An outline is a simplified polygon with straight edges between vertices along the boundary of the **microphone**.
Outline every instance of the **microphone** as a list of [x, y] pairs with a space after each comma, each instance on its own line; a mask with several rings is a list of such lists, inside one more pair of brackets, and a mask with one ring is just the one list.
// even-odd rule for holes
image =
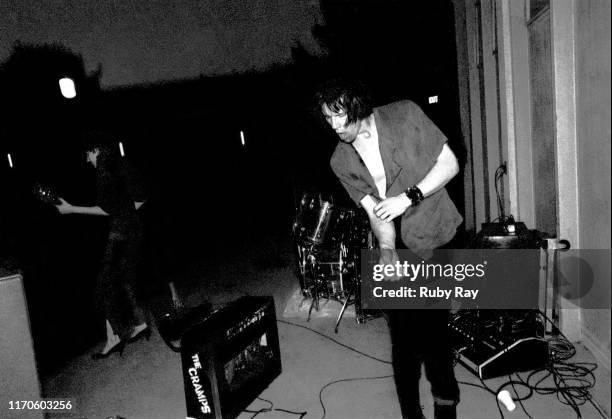
[[513, 400], [510, 394], [507, 390], [502, 390], [497, 394], [497, 398], [505, 407], [508, 411], [512, 412], [516, 407], [516, 405]]

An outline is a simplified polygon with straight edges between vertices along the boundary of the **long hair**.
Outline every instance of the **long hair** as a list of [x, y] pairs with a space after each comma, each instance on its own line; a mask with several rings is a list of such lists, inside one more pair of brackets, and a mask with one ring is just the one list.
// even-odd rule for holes
[[113, 136], [109, 133], [104, 131], [87, 131], [82, 136], [82, 147], [84, 152], [99, 150], [99, 154], [97, 158], [97, 167], [96, 169], [98, 180], [106, 180], [110, 177], [120, 175], [121, 167], [121, 160], [118, 152], [118, 148], [113, 140]]
[[347, 116], [347, 124], [354, 123], [365, 118], [370, 115], [373, 111], [371, 98], [364, 84], [356, 80], [337, 78], [328, 81], [320, 85], [315, 94], [315, 99], [319, 114], [324, 105], [328, 107], [333, 113], [345, 112]]

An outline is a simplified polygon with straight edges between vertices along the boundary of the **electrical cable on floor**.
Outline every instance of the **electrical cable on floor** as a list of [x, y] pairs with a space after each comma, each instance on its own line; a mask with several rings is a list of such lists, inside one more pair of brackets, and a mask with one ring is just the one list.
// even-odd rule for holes
[[494, 391], [489, 388], [486, 384], [483, 379], [479, 377], [480, 381], [481, 381], [482, 387], [494, 395], [496, 403], [497, 408], [500, 415], [501, 419], [504, 419], [505, 417], [501, 408], [499, 400], [497, 397], [497, 392]]
[[[534, 390], [537, 394], [546, 395], [555, 394], [558, 400], [562, 403], [571, 407], [578, 417], [582, 417], [580, 407], [591, 400], [590, 391], [596, 384], [596, 380], [593, 372], [598, 365], [591, 363], [569, 363], [562, 361], [551, 362], [545, 367], [530, 373], [527, 377], [525, 384]], [[552, 378], [554, 386], [546, 385], [542, 383]]]
[[[472, 383], [470, 382], [458, 381], [457, 380], [458, 384], [475, 387], [484, 390], [488, 392], [495, 397], [496, 405], [501, 418], [504, 419], [505, 417], [498, 398], [496, 397], [499, 393], [505, 386], [510, 385], [514, 386], [516, 384], [526, 385], [522, 382], [519, 382], [511, 380], [503, 384], [499, 387], [497, 391], [493, 390], [487, 386], [484, 380], [480, 379], [481, 384]], [[530, 391], [530, 394], [528, 396], [520, 397], [515, 389], [516, 398], [513, 398], [513, 400], [518, 400], [522, 406], [522, 400], [525, 400], [532, 396], [533, 391]], [[531, 417], [523, 407], [523, 409], [529, 418]]]
[[[496, 403], [500, 416], [504, 419], [504, 415], [497, 396], [504, 387], [511, 385], [515, 395], [514, 400], [518, 401], [527, 417], [532, 418], [525, 408], [523, 401], [529, 399], [534, 393], [546, 395], [555, 394], [560, 402], [571, 407], [580, 419], [582, 417], [580, 407], [589, 401], [603, 418], [607, 417], [593, 401], [589, 391], [595, 386], [596, 380], [593, 372], [598, 366], [593, 363], [568, 363], [564, 361], [576, 355], [576, 348], [544, 313], [540, 312], [544, 319], [550, 322], [560, 336], [550, 337], [546, 339], [549, 345], [549, 362], [545, 367], [530, 373], [526, 381], [517, 373], [518, 381], [514, 380], [509, 375], [509, 380], [501, 385], [496, 391], [491, 389], [481, 380], [482, 385], [459, 381], [459, 384], [477, 387], [486, 390], [495, 396]], [[295, 323], [277, 319], [277, 322], [305, 329], [317, 334], [347, 349], [369, 358], [385, 364], [391, 364], [392, 362], [375, 357], [360, 351], [314, 329]], [[319, 393], [319, 400], [323, 410], [322, 419], [326, 416], [326, 411], [321, 394], [328, 386], [340, 382], [386, 378], [393, 377], [392, 375], [378, 377], [367, 377], [335, 380], [322, 387]], [[519, 396], [516, 385], [525, 386], [530, 392], [525, 396]], [[556, 387], [545, 387], [540, 384], [551, 376]], [[546, 373], [533, 385], [531, 381], [536, 374]]]
[[[595, 378], [592, 373], [597, 365], [590, 363], [567, 363], [559, 361], [555, 363], [550, 363], [545, 367], [531, 372], [525, 381], [519, 374], [515, 373], [518, 381], [511, 378], [493, 391], [481, 378], [481, 385], [469, 382], [457, 381], [460, 384], [483, 389], [495, 396], [507, 386], [511, 385], [515, 394], [514, 401], [518, 401], [528, 418], [532, 418], [522, 402], [532, 397], [534, 393], [543, 395], [556, 394], [558, 399], [562, 403], [572, 407], [578, 418], [582, 417], [579, 407], [589, 401], [603, 418], [608, 418], [592, 400], [589, 391], [595, 384]], [[516, 385], [522, 386], [529, 389], [529, 393], [523, 396], [519, 395]], [[554, 386], [545, 386], [541, 383], [551, 377], [554, 381]], [[500, 417], [505, 418], [496, 396], [496, 401]], [[534, 383], [531, 383], [538, 374], [546, 374]], [[566, 384], [567, 380], [571, 380], [572, 385]]]
[[[559, 335], [548, 338], [550, 358], [550, 363], [544, 368], [529, 375], [527, 382], [535, 375], [539, 373], [548, 372], [536, 384], [534, 390], [540, 394], [556, 394], [558, 400], [562, 403], [568, 405], [581, 417], [580, 407], [588, 402], [595, 408], [602, 417], [607, 417], [593, 401], [589, 391], [595, 387], [596, 379], [593, 373], [598, 365], [594, 363], [574, 363], [564, 362], [576, 354], [576, 349], [573, 345], [550, 318], [540, 311], [541, 316], [552, 325], [553, 331]], [[538, 385], [551, 376], [555, 385], [555, 388], [538, 387]]]
[[[277, 319], [277, 322], [305, 329], [321, 336], [335, 343], [344, 348], [376, 361], [386, 364], [390, 364], [393, 363], [370, 355], [356, 349], [318, 331], [308, 327], [292, 322]], [[322, 387], [319, 393], [319, 399], [323, 412], [322, 419], [324, 419], [326, 415], [326, 411], [322, 396], [323, 391], [328, 387], [336, 383], [343, 382], [366, 380], [370, 380], [392, 378], [394, 375], [384, 375], [386, 376], [368, 377], [360, 377], [335, 380], [328, 383]]]
[[[391, 364], [391, 361], [387, 361], [370, 355], [343, 343], [314, 329], [295, 323], [283, 320], [277, 319], [277, 323], [283, 323], [288, 325], [305, 329], [321, 336], [331, 341], [344, 348], [376, 361], [386, 364]], [[253, 413], [250, 419], [252, 419], [263, 413], [267, 413], [273, 411], [278, 411], [298, 415], [300, 419], [308, 413], [306, 412], [297, 412], [273, 407], [274, 405], [271, 401], [258, 397], [257, 399], [267, 402], [271, 406], [257, 410], [245, 410], [242, 412]], [[362, 377], [347, 379], [336, 380], [329, 383], [322, 387], [319, 393], [319, 400], [323, 410], [323, 419], [325, 416], [326, 412], [322, 397], [322, 392], [329, 386], [335, 383], [347, 381], [368, 380], [379, 379], [393, 377], [393, 375], [386, 375], [388, 376], [372, 377]]]
[[[495, 397], [496, 405], [501, 418], [504, 419], [504, 415], [500, 405], [499, 400], [497, 396], [500, 390], [507, 385], [512, 384], [516, 384], [519, 382], [508, 382], [501, 386], [497, 392], [491, 389], [486, 385], [482, 379], [480, 379], [482, 384], [471, 383], [471, 382], [458, 381], [457, 380], [458, 384], [475, 387], [487, 391]], [[518, 399], [520, 404], [522, 405], [522, 400], [527, 399], [525, 398], [531, 397], [531, 393], [528, 397], [522, 397]], [[526, 415], [531, 418], [524, 408]]]
[[349, 350], [357, 353], [363, 356], [376, 361], [386, 364], [392, 364], [391, 361], [384, 360], [368, 354], [352, 347], [341, 342], [329, 336], [314, 329], [295, 323], [283, 320], [277, 319], [277, 322], [282, 323], [301, 328], [308, 330], [321, 336]]
[[[545, 366], [529, 373], [526, 380], [516, 373], [516, 381], [509, 375], [509, 380], [501, 385], [496, 391], [490, 389], [481, 378], [481, 386], [473, 383], [459, 382], [460, 384], [473, 386], [484, 389], [494, 395], [498, 395], [506, 386], [511, 385], [515, 396], [511, 399], [518, 402], [527, 417], [532, 418], [522, 402], [532, 397], [534, 393], [544, 395], [555, 394], [560, 402], [571, 407], [579, 419], [583, 416], [579, 408], [588, 402], [594, 407], [603, 418], [607, 417], [593, 401], [589, 391], [596, 385], [596, 379], [593, 372], [597, 367], [595, 363], [581, 362], [570, 363], [566, 361], [576, 354], [576, 348], [548, 317], [540, 311], [541, 316], [553, 326], [554, 335], [545, 339], [549, 346], [549, 359]], [[527, 388], [529, 393], [521, 396], [518, 391], [518, 385]], [[503, 412], [496, 397], [497, 406], [501, 417], [504, 418]], [[554, 385], [545, 385], [546, 380], [552, 380]]]
[[611, 417], [605, 413], [592, 399], [590, 396], [588, 400], [595, 409], [600, 415], [603, 419], [608, 419]]
[[[530, 392], [527, 396], [523, 397], [518, 396], [518, 392], [515, 386], [515, 382], [512, 378], [510, 374], [508, 377], [509, 378], [509, 382], [512, 386], [513, 389], [516, 396], [516, 399], [519, 403], [522, 409], [529, 419], [533, 419], [532, 417], [527, 411], [523, 403], [523, 400], [525, 400], [529, 398], [533, 395], [533, 391], [530, 387], [526, 387], [529, 388]], [[520, 379], [520, 377], [517, 372], [516, 376]], [[522, 381], [519, 381], [520, 384], [523, 385]]]
[[291, 414], [299, 416], [299, 419], [302, 419], [308, 412], [306, 411], [300, 412], [279, 408], [274, 408], [274, 403], [269, 400], [259, 397], [256, 398], [269, 404], [269, 407], [258, 409], [260, 410], [248, 410], [246, 409], [242, 411], [248, 413], [253, 413], [253, 415], [249, 418], [252, 419], [263, 413], [269, 413], [267, 412], [277, 411]]
[[565, 360], [573, 357], [576, 353], [575, 347], [556, 325], [553, 320], [548, 317], [545, 313], [539, 310], [539, 313], [543, 319], [551, 324], [554, 332], [559, 334], [559, 336], [553, 336], [546, 339], [549, 345], [549, 355], [552, 361]]
[[326, 411], [325, 406], [323, 400], [322, 394], [326, 388], [334, 384], [342, 382], [360, 381], [367, 380], [372, 380], [392, 378], [394, 375], [384, 375], [386, 376], [366, 377], [361, 377], [341, 379], [335, 380], [328, 383], [321, 388], [319, 394], [319, 401], [321, 405], [323, 412], [321, 419], [324, 419], [326, 415]]

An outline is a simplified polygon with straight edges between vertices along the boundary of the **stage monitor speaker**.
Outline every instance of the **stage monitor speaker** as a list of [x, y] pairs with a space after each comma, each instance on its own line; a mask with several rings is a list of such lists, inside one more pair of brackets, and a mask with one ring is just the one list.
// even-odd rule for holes
[[40, 400], [41, 395], [27, 305], [21, 275], [16, 274], [8, 276], [0, 277], [0, 378], [0, 399], [1, 417], [14, 418], [43, 418], [44, 414], [40, 411], [32, 410], [9, 410], [11, 401]]
[[213, 312], [199, 323], [190, 328], [181, 339], [181, 354], [188, 418], [209, 418], [224, 419], [237, 417], [281, 372], [281, 363], [274, 301], [272, 297], [243, 297], [218, 310]]

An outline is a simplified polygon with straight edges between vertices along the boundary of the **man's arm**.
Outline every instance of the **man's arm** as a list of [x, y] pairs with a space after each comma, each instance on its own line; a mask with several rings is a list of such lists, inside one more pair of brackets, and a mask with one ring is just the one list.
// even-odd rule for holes
[[444, 187], [459, 171], [459, 167], [457, 159], [453, 152], [447, 144], [444, 145], [438, 157], [434, 166], [416, 186], [420, 189], [424, 196], [426, 197], [436, 192]]
[[55, 205], [59, 212], [59, 213], [63, 215], [68, 214], [83, 214], [88, 215], [106, 216], [110, 215], [101, 208], [102, 207], [96, 206], [76, 206], [69, 203], [62, 198], [59, 198], [60, 204]]
[[[422, 180], [418, 182], [416, 186], [420, 189], [424, 197], [431, 195], [442, 188], [458, 173], [459, 169], [458, 163], [454, 154], [448, 145], [444, 144], [442, 149], [436, 160], [435, 164]], [[384, 222], [389, 223], [395, 218], [403, 214], [412, 204], [412, 203], [405, 193], [401, 193], [400, 195], [388, 198], [375, 205], [373, 211], [376, 218]]]
[[395, 249], [396, 232], [394, 224], [384, 221], [376, 216], [374, 213], [374, 209], [376, 205], [376, 201], [369, 195], [366, 195], [361, 201], [361, 205], [365, 209], [370, 221], [371, 228], [377, 238], [380, 249]]
[[[88, 215], [105, 216], [110, 215], [99, 206], [76, 206], [69, 203], [60, 197], [59, 199], [61, 203], [55, 206], [62, 215], [69, 214], [79, 214]], [[134, 203], [136, 211], [147, 201], [135, 201]]]
[[361, 201], [361, 205], [365, 209], [370, 221], [371, 227], [378, 241], [380, 253], [378, 263], [385, 265], [394, 265], [399, 261], [399, 257], [395, 249], [396, 233], [395, 224], [384, 221], [377, 217], [374, 213], [374, 208], [376, 204], [375, 200], [370, 195], [366, 195]]

